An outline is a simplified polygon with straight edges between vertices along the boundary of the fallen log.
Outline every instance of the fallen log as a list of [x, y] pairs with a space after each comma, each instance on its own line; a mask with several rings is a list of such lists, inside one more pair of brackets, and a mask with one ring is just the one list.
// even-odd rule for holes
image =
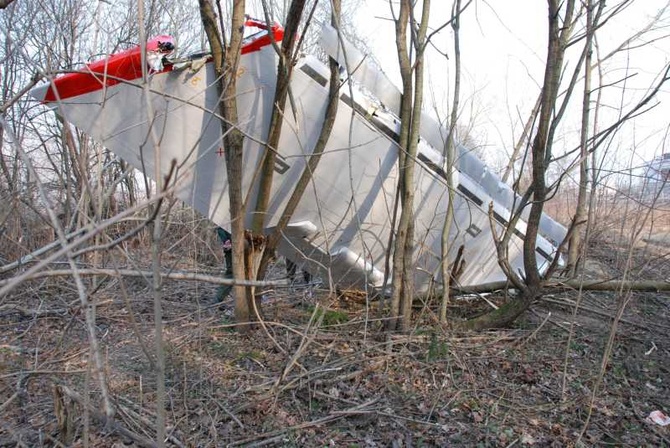
[[[548, 293], [556, 290], [577, 289], [592, 291], [616, 291], [661, 292], [670, 291], [670, 280], [653, 280], [627, 281], [612, 279], [592, 280], [570, 279], [563, 280], [553, 279], [544, 283], [542, 290]], [[166, 279], [201, 282], [222, 285], [234, 285], [262, 287], [285, 285], [285, 280], [273, 281], [260, 281], [240, 280], [193, 272], [172, 272], [160, 273], [162, 279]], [[139, 277], [146, 278], [152, 278], [153, 272], [128, 269], [108, 269], [86, 268], [76, 270], [77, 274], [81, 276]], [[514, 290], [513, 285], [507, 281], [494, 282], [471, 286], [453, 287], [450, 290], [453, 295], [480, 294], [504, 290]], [[20, 281], [49, 277], [70, 276], [75, 274], [74, 270], [64, 269], [62, 270], [47, 270], [34, 273], [29, 277]], [[0, 281], [1, 288], [16, 281], [15, 277]], [[434, 294], [441, 294], [441, 290], [437, 289]]]
[[[59, 277], [76, 275], [83, 276], [135, 277], [149, 278], [153, 278], [153, 272], [128, 269], [111, 269], [84, 268], [75, 270], [70, 269], [54, 270], [47, 270], [33, 273], [29, 277], [18, 280], [19, 282], [48, 277]], [[262, 287], [283, 285], [287, 284], [285, 280], [275, 281], [254, 281], [233, 279], [215, 275], [203, 274], [192, 272], [178, 272], [172, 271], [159, 274], [162, 279], [193, 281], [223, 285], [236, 285]], [[15, 277], [0, 281], [0, 287], [12, 284], [17, 281]]]
[[[666, 280], [655, 280], [627, 281], [611, 279], [601, 280], [587, 280], [573, 279], [559, 280], [553, 279], [546, 282], [542, 287], [542, 291], [547, 293], [558, 290], [563, 290], [567, 289], [574, 290], [579, 289], [587, 291], [618, 291], [659, 292], [670, 291], [670, 281]], [[515, 289], [511, 283], [506, 281], [500, 281], [478, 285], [450, 288], [453, 295], [479, 294], [486, 293], [509, 289]]]

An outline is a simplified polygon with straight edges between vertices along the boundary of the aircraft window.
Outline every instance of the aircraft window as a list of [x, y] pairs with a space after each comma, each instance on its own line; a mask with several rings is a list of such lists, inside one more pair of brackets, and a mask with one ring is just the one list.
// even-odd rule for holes
[[278, 154], [276, 160], [275, 158], [275, 162], [274, 171], [275, 171], [279, 174], [284, 174], [291, 167], [282, 159], [284, 158], [279, 155]]
[[327, 83], [327, 79], [307, 64], [303, 64], [300, 68], [300, 69], [316, 82], [325, 87]]
[[242, 44], [245, 45], [263, 36], [264, 35], [268, 34], [268, 30], [262, 30], [248, 36], [244, 38]]
[[379, 120], [375, 118], [374, 114], [370, 119], [371, 122], [382, 132], [386, 135], [392, 140], [396, 142], [398, 142], [399, 138], [399, 136], [390, 128], [385, 124]]
[[468, 189], [461, 184], [460, 183], [457, 187], [458, 190], [462, 193], [468, 198], [474, 202], [479, 206], [483, 205], [483, 200], [481, 199]]
[[[497, 212], [493, 211], [493, 215], [496, 221], [500, 223], [501, 225], [506, 226], [510, 223], [509, 222], [499, 214]], [[525, 235], [520, 231], [516, 228], [513, 230], [513, 234], [521, 239], [524, 239]]]
[[466, 233], [467, 233], [473, 237], [477, 237], [481, 232], [481, 229], [477, 226], [475, 224], [471, 224], [466, 231]]
[[430, 169], [441, 177], [446, 180], [447, 176], [443, 169], [439, 167], [436, 163], [431, 160], [426, 156], [422, 153], [418, 153], [418, 160], [422, 162], [427, 165]]
[[539, 247], [536, 247], [536, 252], [539, 254], [548, 261], [550, 261], [552, 260], [551, 256], [544, 251], [544, 250]]
[[396, 142], [398, 142], [398, 135], [391, 129], [385, 124], [379, 120], [375, 118], [374, 114], [370, 117], [366, 110], [356, 103], [353, 103], [348, 95], [343, 93], [340, 97], [341, 102], [342, 101], [350, 107], [352, 107], [359, 114], [364, 117], [371, 123], [380, 131], [386, 135], [391, 139]]
[[357, 112], [364, 117], [367, 117], [367, 111], [357, 103], [353, 102], [350, 97], [346, 94], [342, 94], [341, 96], [340, 94], [340, 99], [346, 104]]
[[507, 221], [500, 215], [496, 212], [494, 210], [493, 215], [496, 220], [497, 221], [504, 226], [507, 225]]

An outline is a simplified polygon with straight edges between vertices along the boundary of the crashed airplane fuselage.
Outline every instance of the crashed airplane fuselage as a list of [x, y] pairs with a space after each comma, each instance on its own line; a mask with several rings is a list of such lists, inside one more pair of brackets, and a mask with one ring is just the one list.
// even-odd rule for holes
[[[173, 47], [171, 38], [164, 35], [147, 43], [149, 101], [144, 95], [142, 80], [142, 56], [138, 47], [89, 65], [82, 71], [62, 76], [33, 91], [33, 96], [52, 105], [69, 121], [150, 177], [158, 171], [166, 176], [174, 159], [177, 163], [176, 195], [223, 228], [229, 227], [228, 186], [220, 121], [216, 113], [219, 100], [212, 63], [206, 58], [194, 58], [175, 64], [164, 57]], [[278, 252], [328, 282], [343, 287], [383, 287], [386, 257], [392, 229], [398, 179], [399, 91], [378, 71], [371, 68], [361, 54], [338, 38], [334, 29], [323, 26], [321, 43], [327, 53], [348, 67], [352, 77], [370, 89], [366, 94], [350, 84], [342, 87], [338, 114], [323, 156], [278, 248]], [[518, 197], [467, 150], [459, 145], [454, 179], [455, 195], [450, 257], [454, 257], [462, 245], [465, 267], [459, 279], [461, 286], [503, 280], [492, 237], [491, 222], [500, 230], [507, 224]], [[285, 113], [266, 223], [269, 230], [275, 225], [303, 170], [319, 136], [327, 102], [329, 69], [314, 57], [308, 56], [299, 60], [291, 81], [292, 101]], [[245, 135], [243, 187], [253, 205], [257, 191], [256, 173], [263, 154], [272, 112], [278, 59], [270, 40], [281, 41], [283, 28], [249, 22], [263, 30], [245, 40], [237, 76], [239, 127]], [[446, 131], [426, 113], [422, 119], [415, 187], [415, 283], [419, 291], [441, 282], [441, 237], [448, 204], [446, 170], [441, 152]], [[544, 270], [555, 256], [557, 244], [565, 236], [565, 228], [544, 215], [537, 243], [538, 266]], [[514, 271], [523, 270], [522, 249], [526, 223], [521, 218], [516, 225], [509, 247], [509, 261]], [[152, 133], [159, 137], [159, 158], [155, 155]]]

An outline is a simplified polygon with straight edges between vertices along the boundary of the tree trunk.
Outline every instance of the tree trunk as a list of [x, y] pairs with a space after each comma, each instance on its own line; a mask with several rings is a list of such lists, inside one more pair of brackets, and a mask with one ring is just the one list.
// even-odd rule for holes
[[[267, 266], [281, 238], [283, 231], [290, 220], [318, 166], [331, 134], [338, 110], [340, 86], [338, 64], [333, 58], [329, 58], [330, 75], [328, 101], [320, 134], [305, 168], [300, 177], [274, 230], [268, 237], [265, 249], [258, 273], [259, 277], [264, 276]], [[332, 0], [333, 13], [331, 19], [331, 25], [339, 30], [340, 0]]]
[[[217, 87], [220, 99], [219, 109], [223, 119], [221, 124], [225, 154], [225, 158], [228, 181], [229, 200], [231, 223], [233, 266], [233, 276], [237, 279], [245, 279], [244, 249], [245, 251], [244, 220], [245, 215], [242, 186], [242, 177], [243, 135], [236, 126], [238, 119], [236, 99], [236, 76], [244, 28], [245, 0], [234, 0], [231, 21], [231, 36], [228, 45], [224, 45], [216, 20], [216, 16], [210, 0], [199, 0], [201, 18], [211, 48], [215, 71], [218, 80]], [[242, 324], [249, 322], [251, 315], [244, 286], [235, 285], [233, 289], [235, 300], [235, 321]], [[238, 328], [243, 332], [247, 330], [249, 326], [243, 325]]]
[[400, 11], [395, 23], [396, 33], [396, 44], [402, 82], [402, 96], [400, 110], [401, 124], [399, 138], [399, 154], [398, 158], [399, 178], [396, 203], [400, 203], [402, 208], [401, 217], [397, 226], [393, 248], [393, 265], [392, 288], [390, 318], [387, 322], [388, 329], [392, 331], [397, 329], [401, 308], [401, 298], [404, 293], [403, 289], [404, 255], [404, 250], [407, 233], [408, 223], [408, 217], [402, 218], [405, 207], [405, 192], [408, 188], [405, 184], [406, 156], [406, 144], [408, 140], [411, 116], [412, 93], [411, 68], [410, 58], [407, 46], [407, 29], [411, 4], [404, 0], [400, 2]]
[[454, 323], [454, 328], [458, 330], [479, 330], [508, 327], [520, 316], [526, 311], [533, 301], [530, 295], [524, 295], [522, 299], [517, 299], [511, 300], [493, 311], [476, 318], [461, 322]]
[[[552, 151], [552, 132], [556, 127], [562, 115], [558, 114], [554, 115], [558, 96], [564, 56], [572, 28], [572, 18], [575, 7], [575, 0], [567, 0], [561, 12], [560, 0], [548, 0], [548, 49], [537, 128], [532, 145], [532, 179], [530, 189], [532, 201], [527, 224], [523, 248], [525, 278], [522, 285], [516, 273], [510, 271], [503, 256], [504, 248], [499, 247], [499, 263], [514, 284], [522, 286], [520, 295], [497, 310], [469, 321], [466, 325], [470, 329], [505, 326], [512, 322], [527, 309], [540, 292], [544, 279], [537, 267], [536, 248], [540, 221], [547, 196], [547, 188], [545, 178]], [[508, 236], [511, 228], [507, 228]], [[514, 225], [514, 219], [510, 225]]]
[[430, 6], [430, 0], [423, 0], [421, 23], [412, 38], [413, 50], [417, 53], [413, 62], [407, 47], [407, 28], [414, 25], [413, 4], [408, 0], [402, 0], [400, 6], [400, 13], [396, 21], [396, 44], [403, 87], [400, 117], [401, 121], [401, 129], [399, 139], [399, 169], [400, 173], [399, 192], [401, 208], [393, 254], [393, 288], [391, 304], [391, 318], [388, 324], [390, 330], [398, 329], [398, 317], [402, 316], [400, 323], [400, 331], [408, 331], [411, 323], [411, 312], [414, 289], [413, 285], [414, 215], [414, 177], [418, 144], [423, 93], [423, 76], [424, 66], [423, 61]]
[[582, 100], [582, 119], [580, 135], [580, 156], [578, 193], [575, 214], [573, 221], [575, 227], [570, 236], [566, 272], [569, 277], [574, 277], [578, 272], [583, 248], [582, 239], [582, 230], [585, 226], [587, 218], [587, 196], [589, 180], [589, 169], [588, 165], [589, 159], [588, 143], [590, 127], [590, 108], [592, 64], [592, 45], [594, 34], [594, 0], [588, 0], [586, 4], [587, 14], [584, 71], [584, 88]]
[[448, 199], [447, 210], [441, 236], [441, 255], [442, 259], [441, 270], [443, 289], [439, 314], [439, 320], [443, 323], [447, 323], [447, 311], [451, 281], [451, 271], [449, 263], [449, 257], [450, 245], [449, 240], [454, 214], [454, 207], [455, 189], [453, 175], [455, 156], [455, 131], [457, 122], [460, 94], [461, 57], [460, 50], [460, 36], [461, 0], [455, 0], [452, 12], [452, 27], [454, 34], [454, 72], [454, 94], [449, 123], [449, 130], [446, 141], [445, 152]]
[[264, 150], [264, 154], [261, 164], [261, 171], [259, 183], [259, 188], [252, 225], [253, 232], [259, 235], [263, 232], [273, 181], [275, 161], [282, 129], [286, 104], [290, 86], [290, 82], [294, 64], [293, 57], [295, 44], [298, 36], [298, 30], [305, 6], [306, 0], [293, 0], [290, 5], [279, 57], [275, 95], [273, 103], [274, 107], [271, 117], [267, 140]]

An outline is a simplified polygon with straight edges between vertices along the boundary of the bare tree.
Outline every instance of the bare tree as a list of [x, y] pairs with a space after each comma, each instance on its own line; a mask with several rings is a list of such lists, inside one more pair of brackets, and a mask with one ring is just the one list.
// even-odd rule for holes
[[[530, 187], [523, 195], [509, 225], [496, 241], [499, 263], [514, 287], [521, 291], [519, 298], [510, 300], [498, 309], [464, 324], [465, 328], [478, 328], [508, 325], [528, 308], [534, 299], [542, 293], [542, 287], [558, 266], [558, 257], [544, 272], [537, 268], [535, 247], [539, 229], [539, 221], [546, 201], [553, 196], [559, 183], [568, 173], [564, 170], [557, 174], [558, 181], [548, 183], [547, 179], [551, 164], [556, 160], [552, 150], [557, 130], [565, 114], [592, 45], [588, 39], [589, 31], [593, 34], [603, 27], [611, 18], [622, 12], [630, 2], [626, 0], [616, 4], [605, 14], [602, 3], [588, 3], [589, 7], [595, 8], [584, 32], [575, 34], [576, 23], [589, 12], [572, 1], [561, 3], [549, 0], [549, 23], [548, 52], [539, 110], [530, 152], [532, 175]], [[596, 148], [617, 132], [625, 122], [646, 111], [649, 103], [668, 79], [666, 65], [665, 72], [645, 96], [626, 111], [622, 111], [614, 122], [588, 139], [586, 153], [577, 155], [577, 163], [583, 162]], [[526, 206], [530, 208], [524, 242], [524, 278], [512, 271], [507, 263], [506, 249], [514, 226]], [[562, 92], [560, 87], [566, 52], [572, 46], [580, 42], [585, 43]], [[574, 218], [566, 241], [559, 248], [559, 253], [581, 221]], [[582, 114], [583, 120], [587, 120], [584, 131], [588, 133], [588, 118]], [[583, 94], [583, 111], [589, 102]], [[587, 88], [584, 92], [589, 94], [592, 89]]]
[[[556, 113], [564, 58], [573, 30], [576, 7], [574, 0], [559, 4], [558, 0], [548, 0], [548, 46], [538, 121], [531, 147], [532, 167], [532, 180], [530, 188], [523, 197], [524, 202], [531, 199], [523, 250], [525, 279], [508, 267], [506, 250], [509, 239], [519, 217], [512, 220], [505, 233], [496, 243], [500, 265], [514, 286], [521, 291], [519, 298], [510, 300], [497, 310], [464, 323], [465, 328], [482, 328], [508, 325], [524, 312], [541, 292], [544, 275], [538, 270], [536, 247], [541, 216], [549, 191], [546, 178], [547, 168], [552, 156], [553, 134], [562, 115]], [[552, 273], [551, 267], [546, 273]]]
[[[212, 3], [208, 0], [199, 0], [201, 17], [213, 57], [220, 102], [219, 106], [222, 119], [221, 123], [229, 188], [233, 262], [233, 276], [238, 279], [245, 279], [244, 249], [245, 251], [244, 204], [242, 185], [242, 175], [243, 135], [236, 125], [237, 121], [236, 86], [236, 74], [239, 61], [244, 27], [245, 0], [234, 0], [230, 24], [230, 38], [226, 39], [219, 27]], [[250, 320], [252, 307], [247, 298], [244, 286], [237, 285], [233, 288], [235, 299], [235, 317], [242, 331], [247, 328], [244, 324]]]
[[[328, 99], [323, 122], [319, 136], [305, 168], [301, 174], [291, 195], [273, 231], [268, 237], [267, 243], [259, 271], [260, 276], [264, 274], [266, 268], [282, 236], [284, 230], [289, 222], [318, 166], [329, 139], [337, 114], [339, 99], [338, 95], [340, 87], [338, 64], [333, 58], [329, 58], [329, 65], [330, 73]], [[341, 0], [332, 0], [331, 24], [339, 31], [340, 23]], [[273, 112], [273, 119], [275, 114], [284, 114], [278, 109]], [[278, 87], [280, 81], [278, 76]]]
[[396, 33], [396, 46], [402, 81], [402, 97], [400, 113], [401, 123], [399, 138], [399, 167], [400, 179], [398, 187], [398, 197], [401, 207], [393, 249], [393, 268], [391, 308], [391, 319], [388, 324], [389, 329], [406, 331], [410, 329], [413, 294], [413, 289], [414, 181], [414, 176], [419, 135], [424, 84], [424, 57], [430, 9], [430, 0], [423, 0], [420, 20], [416, 21], [413, 2], [400, 1], [398, 16], [394, 17]]
[[[264, 153], [259, 167], [260, 175], [257, 197], [252, 222], [252, 227], [251, 244], [247, 249], [246, 261], [247, 265], [247, 279], [255, 279], [259, 276], [264, 276], [267, 263], [275, 248], [268, 248], [263, 234], [265, 226], [267, 210], [271, 195], [276, 157], [284, 121], [284, 116], [291, 83], [293, 68], [295, 64], [297, 55], [296, 49], [299, 31], [306, 3], [306, 0], [295, 0], [290, 3], [284, 35], [280, 47], [277, 42], [272, 42], [279, 58], [277, 69], [277, 78], [275, 86], [275, 94], [267, 139], [264, 146]], [[255, 306], [256, 314], [259, 314], [260, 300], [256, 300], [254, 288], [249, 288], [247, 300]], [[270, 22], [270, 16], [266, 2], [264, 2], [264, 9], [267, 21]], [[277, 232], [283, 231], [282, 227]]]
[[599, 1], [596, 12], [596, 4], [590, 0], [585, 4], [586, 12], [584, 74], [584, 87], [582, 101], [582, 119], [580, 135], [580, 150], [578, 195], [575, 214], [573, 219], [574, 227], [569, 241], [566, 271], [569, 276], [574, 276], [577, 271], [582, 250], [582, 241], [581, 230], [587, 219], [587, 193], [589, 182], [589, 150], [588, 145], [590, 132], [591, 88], [593, 41], [595, 30], [598, 25], [599, 18], [605, 6], [605, 1]]
[[[454, 214], [455, 185], [454, 184], [453, 173], [455, 161], [455, 132], [457, 124], [460, 97], [461, 79], [460, 27], [462, 10], [461, 5], [461, 0], [455, 0], [452, 7], [451, 24], [454, 35], [454, 89], [449, 126], [444, 152], [444, 156], [446, 163], [448, 198], [447, 212], [445, 218], [441, 239], [442, 263], [441, 262], [443, 288], [439, 316], [440, 322], [446, 323], [452, 272], [448, 262], [450, 249], [449, 237]], [[455, 259], [454, 267], [458, 269], [459, 260]]]
[[290, 5], [286, 23], [284, 37], [281, 43], [281, 49], [275, 42], [275, 47], [279, 57], [275, 95], [273, 103], [273, 111], [271, 116], [267, 139], [261, 164], [261, 171], [259, 185], [259, 191], [255, 207], [252, 226], [253, 231], [259, 234], [263, 232], [273, 180], [275, 161], [284, 120], [284, 114], [289, 92], [292, 71], [295, 63], [295, 49], [298, 36], [298, 32], [306, 2], [305, 0], [293, 0]]

